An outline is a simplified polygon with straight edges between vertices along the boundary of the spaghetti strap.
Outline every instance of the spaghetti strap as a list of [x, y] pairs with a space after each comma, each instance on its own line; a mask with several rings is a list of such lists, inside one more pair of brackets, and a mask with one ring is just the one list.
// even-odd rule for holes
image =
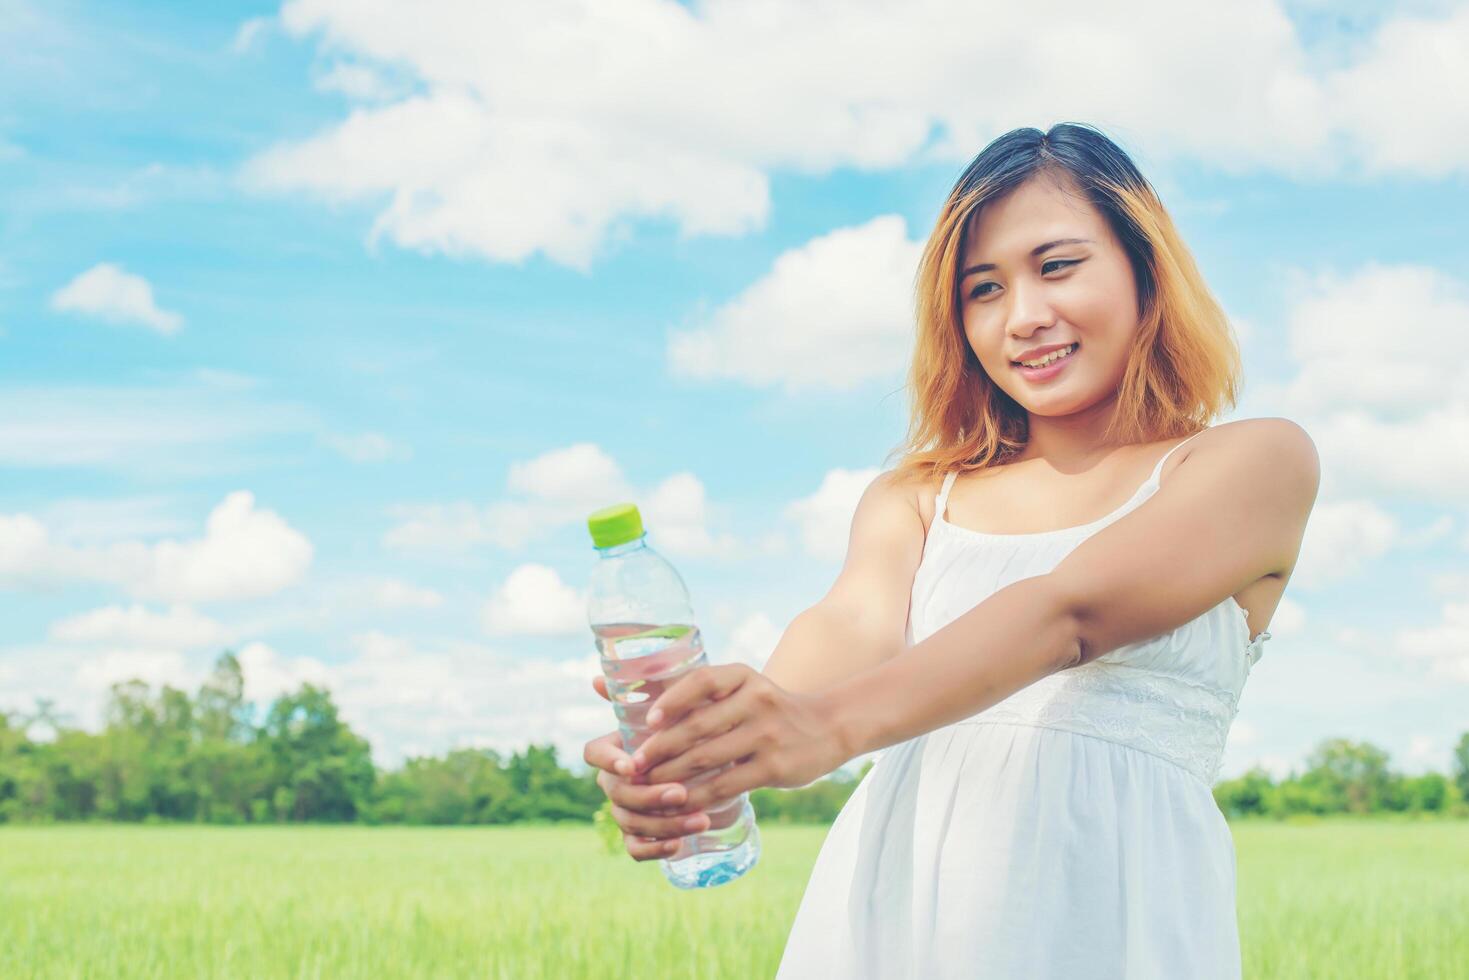
[[1158, 462], [1148, 480], [1148, 483], [1157, 483], [1161, 474], [1164, 464], [1173, 453], [1204, 431], [1208, 431], [1207, 428], [1190, 436], [1170, 449]]
[[945, 513], [947, 497], [958, 474], [958, 470], [950, 470], [946, 475], [935, 503], [935, 517], [941, 520], [946, 520]]

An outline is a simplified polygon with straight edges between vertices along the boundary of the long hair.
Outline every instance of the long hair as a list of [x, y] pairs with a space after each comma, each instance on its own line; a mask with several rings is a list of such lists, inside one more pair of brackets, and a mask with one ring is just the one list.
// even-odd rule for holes
[[1225, 312], [1213, 296], [1157, 194], [1124, 151], [1094, 127], [1062, 122], [1046, 132], [1030, 127], [1012, 130], [987, 145], [962, 173], [945, 202], [924, 249], [915, 279], [916, 340], [908, 377], [910, 416], [906, 438], [889, 456], [903, 454], [893, 476], [932, 478], [952, 468], [975, 469], [1004, 463], [1028, 443], [1026, 410], [990, 379], [968, 345], [962, 322], [958, 270], [966, 249], [966, 234], [979, 208], [1037, 175], [1069, 175], [1103, 216], [1126, 251], [1137, 286], [1139, 321], [1106, 439], [1127, 444], [1173, 438], [1199, 431], [1238, 399], [1241, 368], [1239, 350]]

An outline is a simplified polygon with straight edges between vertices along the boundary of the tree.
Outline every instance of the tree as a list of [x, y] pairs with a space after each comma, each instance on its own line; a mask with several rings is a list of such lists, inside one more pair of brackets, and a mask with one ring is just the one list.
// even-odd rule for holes
[[1221, 782], [1214, 786], [1213, 791], [1216, 802], [1224, 814], [1230, 818], [1247, 815], [1264, 815], [1274, 810], [1277, 789], [1271, 776], [1264, 768], [1256, 766], [1238, 778]]
[[33, 729], [38, 727], [46, 731], [47, 735], [53, 738], [61, 732], [65, 719], [69, 717], [55, 710], [55, 699], [36, 697], [34, 710], [28, 715], [22, 718], [23, 723], [21, 727], [28, 733]]
[[1461, 735], [1454, 751], [1454, 781], [1458, 789], [1461, 799], [1469, 801], [1469, 730]]
[[28, 769], [32, 746], [27, 737], [22, 719], [0, 710], [0, 824], [21, 815], [21, 798], [23, 785], [26, 778], [24, 770]]
[[505, 812], [516, 793], [509, 776], [501, 767], [499, 757], [493, 750], [467, 748], [452, 751], [442, 758], [411, 758], [397, 771], [385, 774], [379, 783], [370, 817], [377, 822], [399, 822], [431, 824], [474, 824], [496, 822], [495, 818]]
[[188, 693], [165, 685], [156, 693], [140, 679], [113, 684], [104, 711], [105, 727], [102, 736], [98, 807], [100, 815], [133, 821], [151, 815], [173, 820], [201, 819], [199, 790], [190, 776], [189, 762], [192, 756], [196, 734], [195, 708]]
[[567, 819], [590, 820], [605, 796], [595, 782], [595, 773], [589, 772], [579, 777], [562, 768], [557, 761], [557, 751], [553, 745], [540, 746], [530, 745], [524, 752], [513, 754], [506, 768], [514, 793], [502, 808], [491, 816], [491, 822], [508, 822], [512, 820], [552, 820]]
[[1338, 738], [1323, 741], [1308, 759], [1306, 772], [1301, 776], [1301, 783], [1324, 794], [1331, 804], [1331, 810], [1343, 810], [1354, 813], [1367, 813], [1379, 809], [1389, 795], [1391, 778], [1388, 768], [1388, 755], [1384, 750], [1365, 742], [1360, 743]]
[[1407, 778], [1403, 782], [1408, 809], [1413, 811], [1430, 812], [1441, 812], [1447, 808], [1451, 785], [1448, 779], [1440, 774], [1431, 772], [1415, 777]]
[[203, 738], [239, 742], [248, 741], [253, 735], [249, 706], [244, 699], [244, 680], [242, 668], [233, 652], [226, 650], [217, 659], [211, 673], [199, 690], [196, 701], [199, 732]]
[[296, 693], [281, 696], [272, 705], [260, 734], [271, 769], [277, 819], [293, 821], [351, 821], [369, 800], [375, 777], [368, 744], [339, 719], [338, 711], [328, 691], [305, 683]]

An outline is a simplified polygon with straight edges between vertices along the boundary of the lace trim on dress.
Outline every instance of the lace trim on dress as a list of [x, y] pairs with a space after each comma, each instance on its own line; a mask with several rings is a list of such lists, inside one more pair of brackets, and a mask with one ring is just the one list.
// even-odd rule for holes
[[954, 724], [1021, 724], [1091, 736], [1135, 748], [1172, 762], [1211, 787], [1220, 767], [1228, 731], [1237, 711], [1237, 699], [1224, 692], [1124, 664], [1096, 661], [1048, 676], [986, 710]]

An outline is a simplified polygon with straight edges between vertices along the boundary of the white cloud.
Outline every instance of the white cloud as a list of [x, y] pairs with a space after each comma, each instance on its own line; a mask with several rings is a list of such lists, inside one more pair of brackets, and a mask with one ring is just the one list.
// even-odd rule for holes
[[384, 546], [400, 552], [443, 553], [462, 552], [484, 544], [510, 549], [520, 549], [537, 534], [584, 519], [595, 509], [635, 496], [633, 490], [614, 460], [593, 443], [577, 443], [510, 466], [507, 487], [525, 499], [495, 501], [483, 507], [462, 501], [445, 504], [401, 505], [391, 511], [402, 520], [383, 537]]
[[247, 468], [229, 455], [260, 438], [305, 430], [314, 424], [308, 410], [289, 405], [263, 403], [199, 378], [195, 384], [172, 386], [13, 386], [0, 391], [0, 465], [28, 467], [94, 467], [145, 475], [152, 479]]
[[1405, 771], [1421, 773], [1430, 771], [1442, 773], [1452, 772], [1448, 752], [1440, 744], [1438, 739], [1431, 735], [1418, 733], [1411, 736], [1406, 754]]
[[387, 609], [434, 609], [443, 605], [444, 599], [441, 594], [431, 589], [419, 587], [401, 580], [389, 579], [377, 583], [373, 590], [373, 597], [376, 604]]
[[0, 515], [0, 587], [36, 587], [61, 582], [100, 582], [116, 586], [136, 597], [174, 602], [193, 602], [255, 598], [276, 593], [300, 580], [312, 560], [313, 548], [309, 540], [274, 512], [256, 508], [253, 495], [247, 491], [232, 492], [209, 513], [203, 537], [183, 540], [165, 539], [152, 544], [130, 539], [102, 546], [70, 545], [54, 541], [41, 521], [28, 514]]
[[[709, 556], [732, 557], [742, 552], [742, 544], [734, 534], [726, 532], [715, 536], [708, 529], [709, 516], [703, 483], [691, 473], [683, 472], [668, 477], [654, 489], [640, 508], [650, 540], [657, 548], [679, 556]], [[767, 539], [763, 544], [769, 546]]]
[[1463, 571], [1453, 571], [1434, 574], [1430, 577], [1429, 584], [1430, 591], [1437, 596], [1446, 596], [1469, 595], [1469, 570]]
[[847, 390], [869, 380], [900, 377], [906, 369], [913, 341], [912, 287], [922, 245], [907, 238], [903, 218], [885, 214], [862, 225], [829, 232], [778, 256], [769, 272], [712, 314], [708, 325], [669, 336], [668, 365], [671, 374], [695, 379], [728, 378], [758, 385], [782, 384], [788, 392], [818, 388]]
[[[511, 464], [506, 487], [516, 497], [494, 501], [482, 506], [466, 501], [437, 504], [396, 506], [389, 512], [400, 520], [382, 536], [385, 547], [402, 553], [435, 554], [463, 553], [485, 544], [516, 551], [535, 538], [571, 524], [583, 526], [590, 513], [617, 502], [637, 502], [651, 546], [672, 556], [733, 556], [740, 548], [739, 540], [729, 533], [716, 535], [707, 530], [711, 517], [702, 482], [690, 472], [676, 473], [649, 489], [640, 491], [626, 478], [617, 462], [594, 443], [577, 443]], [[780, 542], [767, 537], [759, 544], [767, 553], [780, 547]]]
[[274, 512], [255, 508], [254, 496], [247, 491], [232, 492], [208, 516], [204, 538], [187, 541], [164, 540], [150, 548], [151, 573], [135, 591], [168, 599], [195, 601], [257, 597], [275, 593], [301, 579], [312, 559], [313, 545]]
[[333, 434], [326, 434], [322, 438], [326, 445], [350, 461], [360, 463], [374, 463], [392, 461], [405, 461], [412, 458], [411, 448], [393, 441], [379, 433], [367, 432], [352, 436]]
[[1435, 269], [1417, 266], [1391, 266], [1370, 262], [1348, 273], [1295, 274], [1295, 299], [1287, 318], [1291, 353], [1300, 368], [1284, 386], [1263, 386], [1276, 410], [1300, 422], [1311, 435], [1322, 457], [1322, 498], [1356, 495], [1389, 495], [1459, 507], [1469, 494], [1469, 295], [1464, 284]]
[[99, 696], [112, 684], [139, 680], [151, 686], [169, 685], [181, 689], [189, 689], [197, 686], [201, 678], [199, 673], [191, 669], [185, 657], [177, 651], [141, 649], [110, 650], [87, 659], [80, 663], [75, 674], [77, 685]]
[[577, 443], [561, 449], [551, 450], [531, 460], [511, 463], [506, 485], [510, 491], [549, 500], [574, 502], [580, 505], [591, 500], [609, 499], [631, 490], [617, 462], [594, 443]]
[[589, 631], [586, 594], [565, 585], [553, 568], [539, 564], [526, 564], [515, 569], [485, 603], [482, 615], [484, 629], [491, 635], [523, 634], [538, 635], [580, 635]]
[[134, 604], [128, 607], [113, 605], [82, 613], [54, 623], [49, 630], [50, 639], [70, 643], [102, 643], [141, 647], [194, 649], [223, 643], [229, 634], [221, 624], [185, 606], [176, 605], [163, 612], [155, 612], [141, 605]]
[[176, 333], [183, 326], [183, 319], [179, 314], [158, 308], [155, 304], [151, 285], [142, 277], [128, 273], [113, 263], [102, 262], [77, 276], [53, 295], [50, 302], [52, 309], [94, 316], [109, 322], [138, 324], [165, 335]]
[[798, 524], [801, 542], [807, 554], [820, 559], [842, 559], [846, 552], [851, 524], [857, 504], [868, 486], [881, 472], [876, 467], [853, 470], [838, 468], [827, 471], [815, 493], [786, 505], [784, 516]]
[[1309, 617], [1305, 609], [1300, 603], [1294, 601], [1287, 595], [1283, 595], [1270, 619], [1269, 630], [1272, 635], [1272, 640], [1277, 636], [1285, 637], [1300, 636], [1304, 631]]
[[1229, 745], [1242, 747], [1257, 743], [1260, 737], [1258, 729], [1248, 721], [1236, 720], [1230, 727], [1227, 740]]
[[302, 684], [309, 683], [319, 687], [331, 687], [334, 681], [332, 668], [312, 657], [284, 657], [269, 645], [261, 642], [252, 642], [245, 645], [237, 655], [245, 682], [244, 696], [246, 700], [260, 706], [267, 705], [277, 697], [298, 690]]
[[[379, 765], [397, 765], [407, 754], [436, 753], [460, 746], [485, 746], [507, 753], [534, 744], [555, 743], [562, 763], [580, 769], [584, 741], [617, 728], [612, 705], [595, 693], [591, 682], [601, 668], [588, 631], [574, 658], [530, 658], [476, 643], [409, 639], [369, 630], [351, 637], [349, 658], [331, 663], [261, 642], [247, 642], [236, 652], [245, 676], [245, 698], [263, 709], [276, 697], [309, 683], [329, 689], [345, 721], [370, 740]], [[36, 697], [52, 697], [68, 724], [94, 729], [101, 724], [108, 685], [137, 678], [155, 687], [164, 684], [193, 692], [205, 680], [215, 655], [186, 655], [176, 650], [122, 647], [98, 650], [83, 646], [0, 648], [0, 709], [30, 709]]]
[[231, 50], [240, 55], [251, 50], [270, 28], [272, 18], [266, 17], [254, 17], [246, 20], [239, 25], [231, 41]]
[[1464, 172], [1469, 161], [1469, 135], [1437, 121], [1469, 115], [1466, 7], [1423, 16], [1398, 11], [1330, 65], [1317, 65], [1279, 4], [1264, 0], [1222, 7], [1151, 0], [1131, 10], [1129, 30], [1117, 30], [1110, 10], [1079, 0], [1063, 0], [1044, 11], [938, 0], [844, 6], [838, 18], [823, 4], [762, 4], [713, 0], [691, 7], [659, 0], [630, 0], [614, 5], [528, 0], [492, 5], [366, 5], [350, 0], [291, 0], [279, 12], [285, 33], [364, 70], [393, 68], [421, 82], [424, 90], [380, 106], [360, 106], [312, 137], [275, 146], [251, 160], [241, 174], [251, 187], [383, 203], [370, 234], [416, 250], [518, 263], [538, 251], [557, 262], [585, 268], [630, 219], [670, 219], [681, 235], [740, 234], [762, 226], [770, 213], [770, 173], [890, 169], [912, 162], [966, 161], [988, 140], [1023, 121], [1082, 117], [1126, 136], [1139, 154], [1155, 160], [1198, 160], [1226, 172], [1269, 171], [1305, 181], [1367, 172], [1440, 177]]
[[338, 92], [350, 98], [366, 102], [379, 102], [405, 95], [404, 86], [388, 79], [383, 73], [368, 66], [346, 62], [336, 62], [313, 79], [313, 85], [320, 91]]
[[[1445, 391], [1464, 379], [1469, 360], [1469, 304], [1462, 295], [1462, 288], [1438, 269], [1418, 266], [1388, 266], [1371, 261], [1343, 276], [1330, 271], [1299, 277], [1295, 287], [1298, 297], [1290, 312], [1288, 325], [1291, 353], [1301, 366], [1289, 390], [1293, 409], [1310, 412], [1350, 407], [1371, 410], [1393, 418], [1416, 414], [1427, 392]], [[1388, 327], [1417, 326], [1419, 333], [1409, 336]]]
[[214, 368], [196, 368], [192, 375], [196, 380], [209, 387], [233, 391], [243, 391], [257, 388], [261, 383], [259, 378], [239, 372]]
[[1348, 500], [1332, 502], [1318, 502], [1309, 518], [1298, 559], [1289, 584], [1310, 589], [1320, 588], [1359, 573], [1373, 560], [1398, 543], [1399, 525], [1396, 519], [1369, 500]]
[[208, 164], [174, 164], [153, 161], [120, 173], [108, 171], [100, 183], [59, 182], [41, 185], [26, 200], [27, 209], [38, 212], [54, 211], [94, 213], [101, 211], [135, 209], [159, 200], [208, 202], [222, 200], [226, 195], [239, 192], [230, 175]]
[[1403, 537], [1402, 544], [1405, 548], [1426, 548], [1439, 541], [1446, 539], [1453, 531], [1456, 522], [1452, 515], [1444, 514], [1427, 524], [1412, 531], [1405, 532]]
[[186, 533], [190, 524], [177, 514], [177, 506], [168, 498], [160, 496], [141, 496], [126, 498], [67, 498], [55, 500], [47, 504], [34, 515], [45, 527], [52, 540], [67, 543], [104, 543], [130, 538]]
[[[1238, 770], [1233, 775], [1242, 775], [1244, 771], [1256, 767], [1264, 769], [1274, 781], [1279, 782], [1302, 770], [1305, 766], [1298, 760], [1293, 760], [1280, 755], [1268, 753], [1251, 758], [1246, 763], [1233, 767]], [[1221, 772], [1221, 778], [1233, 778], [1228, 774]]]
[[[1462, 171], [1469, 156], [1469, 134], [1461, 127], [1442, 127], [1438, 123], [1449, 116], [1464, 118], [1469, 111], [1469, 80], [1466, 76], [1469, 48], [1469, 6], [1461, 5], [1438, 16], [1404, 16], [1385, 22], [1367, 44], [1363, 57], [1341, 70], [1330, 73], [1324, 80], [1332, 115], [1360, 148], [1363, 175], [1373, 177], [1407, 174], [1430, 179], [1444, 179]], [[1444, 100], [1425, 100], [1413, 94], [1428, 91], [1444, 93]], [[1444, 131], [1427, 135], [1421, 131], [1426, 127]]]
[[763, 612], [756, 612], [747, 616], [733, 627], [724, 650], [711, 652], [711, 663], [741, 663], [749, 665], [758, 671], [763, 671], [768, 660], [778, 644], [784, 631]]
[[586, 741], [617, 728], [612, 705], [598, 696], [590, 684], [601, 668], [588, 630], [582, 656], [555, 659], [513, 656], [496, 649], [458, 641], [422, 642], [370, 630], [352, 638], [355, 659], [330, 668], [333, 693], [347, 721], [370, 738], [378, 761], [391, 765], [403, 756], [440, 752], [456, 746], [481, 746], [507, 753], [523, 749], [529, 744], [554, 744], [563, 765], [582, 769], [582, 747]]
[[1440, 607], [1440, 621], [1432, 626], [1401, 629], [1394, 639], [1394, 650], [1398, 655], [1428, 661], [1433, 676], [1469, 684], [1469, 601], [1449, 601]]

